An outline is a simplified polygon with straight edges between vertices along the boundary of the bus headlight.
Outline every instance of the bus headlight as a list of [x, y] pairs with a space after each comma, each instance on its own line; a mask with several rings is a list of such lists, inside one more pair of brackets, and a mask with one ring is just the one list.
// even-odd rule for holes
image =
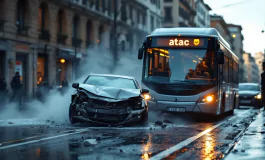
[[254, 97], [257, 99], [261, 99], [262, 98], [261, 94], [259, 94]]
[[203, 103], [208, 102], [212, 102], [214, 99], [214, 95], [208, 95], [204, 96], [201, 100], [201, 102], [205, 102]]
[[152, 97], [148, 94], [144, 94], [143, 96], [145, 100], [150, 100], [151, 98]]

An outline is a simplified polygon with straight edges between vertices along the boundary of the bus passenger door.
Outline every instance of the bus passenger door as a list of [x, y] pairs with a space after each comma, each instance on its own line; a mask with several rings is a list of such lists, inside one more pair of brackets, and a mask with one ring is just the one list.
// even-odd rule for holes
[[225, 91], [225, 87], [224, 83], [225, 85], [223, 71], [224, 67], [223, 64], [220, 64], [219, 67], [219, 75], [218, 82], [219, 80], [218, 85], [218, 87], [220, 95], [219, 94], [220, 98], [220, 102], [219, 104], [220, 106], [219, 111], [221, 115], [224, 111], [225, 106], [224, 105], [225, 99], [225, 95], [223, 94]]

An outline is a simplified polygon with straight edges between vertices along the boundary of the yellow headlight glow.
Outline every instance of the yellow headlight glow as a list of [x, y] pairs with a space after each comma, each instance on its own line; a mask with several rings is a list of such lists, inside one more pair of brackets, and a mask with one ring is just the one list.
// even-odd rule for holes
[[144, 94], [143, 96], [145, 100], [150, 100], [151, 98], [152, 97], [148, 94]]
[[206, 97], [202, 99], [202, 102], [212, 102], [213, 100], [213, 95], [208, 95], [210, 96], [206, 96]]
[[259, 95], [255, 96], [255, 98], [260, 99], [262, 98], [261, 94], [257, 94]]
[[207, 102], [209, 102], [213, 101], [213, 97], [211, 96], [207, 96], [206, 99]]

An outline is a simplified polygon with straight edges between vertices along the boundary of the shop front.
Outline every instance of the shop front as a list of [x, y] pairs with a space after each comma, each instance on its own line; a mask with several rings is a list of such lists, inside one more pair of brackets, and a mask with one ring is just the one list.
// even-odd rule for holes
[[77, 74], [76, 72], [77, 72], [76, 70], [80, 56], [79, 57], [80, 53], [75, 53], [73, 50], [69, 49], [59, 49], [57, 50], [56, 61], [56, 85], [59, 86], [61, 85], [62, 81], [72, 82], [75, 78]]
[[26, 93], [27, 94], [23, 96], [29, 96], [27, 95], [29, 92], [29, 77], [30, 79], [29, 75], [28, 70], [27, 68], [29, 67], [28, 64], [28, 55], [23, 53], [17, 53], [16, 55], [15, 72], [18, 72], [20, 76], [20, 78], [22, 85], [22, 93]]
[[48, 83], [48, 55], [46, 54], [38, 54], [37, 63], [37, 85], [42, 85], [40, 84]]

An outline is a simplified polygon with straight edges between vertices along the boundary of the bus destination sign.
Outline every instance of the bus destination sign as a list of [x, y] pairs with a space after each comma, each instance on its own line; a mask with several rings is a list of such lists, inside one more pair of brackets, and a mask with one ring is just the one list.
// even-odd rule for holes
[[182, 37], [153, 37], [152, 40], [152, 47], [174, 47], [172, 48], [178, 47], [182, 48], [180, 47], [190, 48], [188, 47], [195, 48], [207, 48], [207, 38], [200, 38]]

